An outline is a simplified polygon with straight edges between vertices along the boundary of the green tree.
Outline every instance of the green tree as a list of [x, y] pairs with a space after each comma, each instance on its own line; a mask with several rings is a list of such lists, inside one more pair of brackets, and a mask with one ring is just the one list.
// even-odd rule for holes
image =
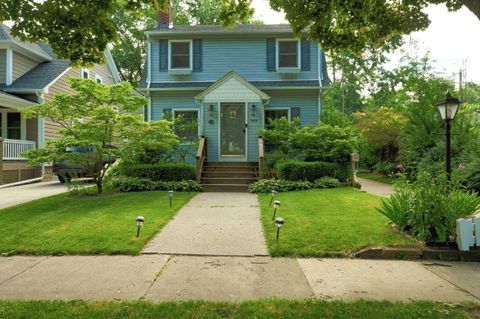
[[[103, 191], [103, 182], [105, 174], [116, 158], [126, 162], [133, 161], [147, 146], [156, 145], [173, 145], [179, 141], [171, 129], [171, 123], [167, 121], [143, 122], [141, 115], [135, 114], [147, 103], [145, 98], [134, 94], [132, 86], [127, 82], [123, 82], [117, 85], [108, 86], [97, 83], [95, 81], [76, 78], [70, 78], [70, 85], [77, 93], [64, 93], [56, 94], [52, 100], [44, 104], [32, 106], [25, 110], [25, 114], [28, 118], [39, 117], [48, 118], [62, 127], [59, 131], [61, 138], [47, 141], [44, 148], [31, 150], [24, 154], [30, 162], [36, 164], [65, 161], [70, 166], [83, 166], [94, 179], [99, 194]], [[82, 152], [65, 152], [72, 147], [87, 150]]]

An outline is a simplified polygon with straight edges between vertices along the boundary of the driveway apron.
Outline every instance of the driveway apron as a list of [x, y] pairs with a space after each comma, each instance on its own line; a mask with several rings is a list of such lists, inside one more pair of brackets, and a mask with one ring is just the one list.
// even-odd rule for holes
[[148, 254], [200, 255], [213, 256], [264, 256], [268, 254], [260, 218], [260, 212], [258, 200], [256, 195], [247, 193], [215, 193], [200, 193], [187, 203], [153, 240], [148, 243], [142, 252]]

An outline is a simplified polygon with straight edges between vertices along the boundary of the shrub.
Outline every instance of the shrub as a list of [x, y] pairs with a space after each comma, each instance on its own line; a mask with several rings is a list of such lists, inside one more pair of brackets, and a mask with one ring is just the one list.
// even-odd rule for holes
[[147, 178], [153, 181], [174, 181], [191, 180], [195, 179], [195, 169], [193, 165], [186, 163], [160, 163], [156, 164], [138, 164], [121, 168], [121, 173], [126, 176], [131, 177]]
[[396, 166], [394, 163], [388, 162], [378, 162], [378, 163], [374, 165], [374, 171], [385, 176], [392, 176], [394, 175], [396, 170]]
[[108, 183], [108, 186], [111, 190], [119, 192], [133, 192], [148, 191], [169, 190], [185, 192], [188, 191], [202, 191], [201, 185], [195, 181], [154, 181], [150, 179], [146, 178], [132, 177], [121, 176], [112, 178]]
[[480, 206], [480, 198], [475, 193], [465, 191], [454, 185], [448, 183], [444, 177], [433, 178], [430, 174], [423, 172], [418, 175], [416, 182], [411, 182], [405, 181], [396, 185], [396, 192], [388, 199], [382, 200], [381, 206], [378, 210], [393, 222], [401, 229], [408, 230], [418, 239], [426, 241], [434, 241], [445, 242], [451, 237], [455, 237], [456, 231], [456, 219], [467, 216], [473, 215]]
[[258, 181], [254, 183], [249, 186], [249, 192], [254, 193], [269, 193], [274, 190], [278, 192], [282, 192], [302, 190], [306, 190], [314, 188], [331, 188], [340, 186], [341, 184], [337, 179], [328, 177], [323, 178], [313, 182], [305, 181], [294, 181], [271, 179], [263, 179]]
[[313, 162], [291, 161], [277, 163], [276, 166], [279, 178], [292, 181], [299, 181], [301, 180], [314, 181], [323, 177], [335, 177], [342, 181], [347, 181], [351, 175], [351, 168], [349, 164], [340, 164], [324, 162]]

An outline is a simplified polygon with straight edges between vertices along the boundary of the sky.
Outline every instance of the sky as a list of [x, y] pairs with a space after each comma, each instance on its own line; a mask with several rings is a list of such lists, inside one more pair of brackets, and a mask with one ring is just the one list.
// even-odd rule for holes
[[[466, 79], [480, 84], [480, 20], [472, 13], [468, 9], [464, 8], [456, 12], [449, 12], [444, 5], [431, 5], [426, 10], [431, 21], [430, 25], [425, 31], [413, 33], [405, 38], [407, 44], [403, 47], [406, 50], [419, 50], [418, 54], [421, 56], [427, 51], [433, 61], [433, 65], [437, 71], [442, 73], [447, 77], [453, 78], [455, 76], [457, 83], [459, 70], [465, 63], [466, 69]], [[261, 19], [265, 24], [287, 23], [283, 13], [279, 13], [274, 11], [270, 8], [268, 0], [253, 0], [253, 5], [256, 11], [255, 17]], [[391, 56], [391, 61], [387, 67], [394, 67], [399, 64], [401, 53], [396, 53]], [[407, 43], [417, 42], [416, 49]]]

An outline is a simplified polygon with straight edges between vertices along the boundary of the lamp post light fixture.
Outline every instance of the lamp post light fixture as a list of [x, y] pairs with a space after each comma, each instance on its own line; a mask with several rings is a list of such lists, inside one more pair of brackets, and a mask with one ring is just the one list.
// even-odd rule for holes
[[442, 118], [445, 122], [445, 167], [448, 181], [452, 180], [451, 179], [451, 121], [454, 120], [456, 114], [458, 110], [460, 103], [458, 99], [451, 96], [450, 92], [447, 92], [446, 97], [440, 101], [437, 105], [439, 111]]
[[174, 193], [173, 190], [169, 190], [171, 191], [168, 191], [169, 203], [169, 207], [172, 208], [172, 204], [173, 196]]
[[281, 217], [277, 217], [275, 220], [275, 225], [277, 229], [277, 233], [276, 238], [278, 241], [279, 237], [280, 229], [283, 225], [284, 223], [284, 219]]
[[271, 194], [271, 198], [270, 201], [269, 206], [271, 206], [274, 198], [277, 194], [277, 191], [276, 190], [272, 190]]
[[144, 225], [144, 220], [145, 220], [143, 216], [137, 216], [136, 219], [137, 233], [136, 237], [139, 237], [141, 227]]
[[279, 200], [275, 200], [273, 205], [274, 209], [273, 216], [272, 215], [272, 220], [276, 219], [275, 218], [277, 209], [279, 208], [281, 204]]

